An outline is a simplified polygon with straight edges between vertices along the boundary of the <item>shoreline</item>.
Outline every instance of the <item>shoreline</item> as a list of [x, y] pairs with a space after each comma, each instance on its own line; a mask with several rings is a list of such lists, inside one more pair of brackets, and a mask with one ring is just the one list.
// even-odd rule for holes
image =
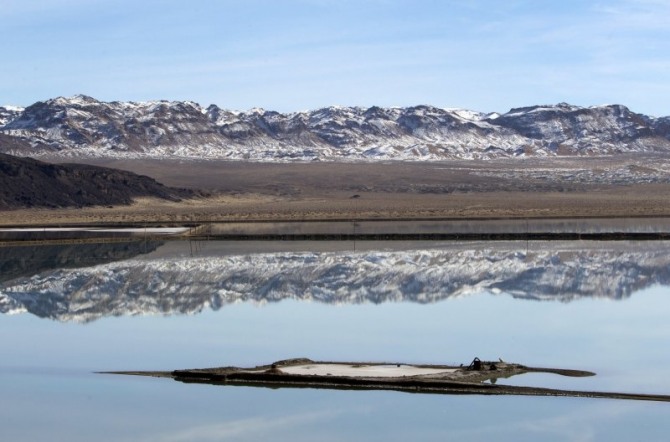
[[392, 219], [386, 218], [364, 219], [321, 219], [233, 220], [196, 223], [148, 221], [141, 223], [79, 223], [51, 225], [44, 224], [36, 226], [23, 224], [0, 226], [0, 246], [55, 244], [100, 243], [143, 241], [286, 241], [292, 242], [309, 241], [388, 241], [392, 242], [413, 241], [461, 241], [465, 242], [484, 241], [663, 241], [670, 240], [670, 217], [654, 216], [616, 217], [594, 217], [500, 218], [438, 218]]
[[22, 220], [20, 214], [13, 216], [3, 216], [6, 212], [0, 212], [0, 231], [19, 230], [31, 231], [79, 229], [83, 230], [108, 229], [179, 228], [191, 228], [217, 224], [222, 225], [244, 225], [299, 224], [314, 225], [331, 223], [335, 224], [368, 223], [421, 223], [426, 222], [439, 223], [492, 222], [525, 222], [597, 220], [629, 220], [633, 221], [642, 220], [670, 220], [670, 214], [648, 214], [626, 215], [621, 214], [613, 215], [574, 215], [570, 214], [538, 216], [493, 216], [479, 217], [475, 216], [451, 217], [406, 217], [390, 218], [374, 217], [370, 218], [360, 217], [287, 218], [277, 217], [239, 218], [233, 217], [222, 219], [213, 218], [178, 221], [157, 219], [149, 217], [143, 217], [139, 220], [121, 220], [110, 218], [102, 218], [94, 220], [81, 220], [77, 216], [67, 217], [59, 217], [60, 213], [54, 214], [47, 212], [41, 212]]

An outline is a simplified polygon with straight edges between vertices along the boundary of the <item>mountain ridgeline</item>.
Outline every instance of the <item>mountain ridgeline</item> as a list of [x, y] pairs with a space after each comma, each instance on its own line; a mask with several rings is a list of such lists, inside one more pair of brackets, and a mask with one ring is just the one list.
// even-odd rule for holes
[[255, 109], [244, 112], [226, 110], [214, 105], [205, 108], [194, 102], [102, 102], [90, 97], [81, 95], [68, 98], [61, 97], [34, 104], [26, 108], [0, 107], [0, 151], [20, 156], [101, 157], [124, 158], [201, 158], [266, 161], [411, 160], [480, 159], [528, 156], [584, 155], [608, 155], [620, 153], [670, 151], [670, 117], [656, 118], [636, 113], [621, 105], [582, 107], [564, 104], [518, 108], [503, 114], [487, 114], [458, 109], [444, 109], [425, 105], [402, 108], [329, 107], [312, 111], [284, 113]]

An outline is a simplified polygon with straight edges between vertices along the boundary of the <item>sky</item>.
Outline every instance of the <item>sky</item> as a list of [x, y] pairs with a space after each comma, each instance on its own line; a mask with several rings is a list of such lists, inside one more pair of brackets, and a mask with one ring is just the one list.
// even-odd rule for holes
[[214, 103], [224, 108], [242, 110], [257, 107], [285, 112], [313, 109], [332, 105], [355, 106], [405, 106], [425, 104], [448, 108], [463, 108], [484, 112], [505, 112], [514, 107], [565, 102], [576, 105], [626, 104], [633, 111], [655, 116], [670, 116], [670, 0], [659, 0], [255, 0], [0, 0], [0, 104], [25, 106], [54, 97], [84, 94], [105, 101], [192, 100], [204, 106]]

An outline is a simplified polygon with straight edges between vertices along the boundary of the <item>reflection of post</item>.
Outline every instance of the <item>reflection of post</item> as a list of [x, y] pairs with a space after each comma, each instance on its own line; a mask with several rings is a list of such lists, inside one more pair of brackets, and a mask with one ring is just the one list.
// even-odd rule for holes
[[352, 222], [353, 226], [353, 233], [354, 249], [354, 253], [356, 250], [356, 234], [357, 220], [358, 218], [357, 213], [358, 215], [357, 201], [360, 196], [356, 194], [351, 197], [354, 201], [353, 220]]
[[529, 222], [527, 217], [526, 219], [526, 258], [528, 258], [529, 244]]

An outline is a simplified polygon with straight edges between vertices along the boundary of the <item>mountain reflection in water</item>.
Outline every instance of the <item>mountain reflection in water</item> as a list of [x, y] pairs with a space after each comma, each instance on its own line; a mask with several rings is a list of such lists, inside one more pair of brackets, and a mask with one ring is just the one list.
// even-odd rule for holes
[[34, 275], [48, 270], [66, 268], [77, 268], [127, 259], [156, 250], [165, 242], [145, 241], [130, 241], [115, 243], [98, 243], [78, 244], [30, 246], [0, 247], [0, 284], [20, 277]]
[[[88, 266], [52, 269], [36, 268], [36, 274], [12, 279], [0, 276], [0, 312], [7, 314], [29, 312], [37, 316], [62, 321], [88, 322], [107, 316], [146, 314], [193, 314], [208, 308], [215, 310], [234, 302], [275, 302], [287, 299], [315, 301], [328, 304], [402, 302], [431, 303], [454, 297], [483, 292], [508, 294], [523, 299], [568, 301], [588, 297], [623, 299], [640, 289], [657, 284], [668, 285], [670, 280], [670, 243], [660, 242], [481, 242], [477, 243], [446, 243], [407, 250], [393, 249], [357, 251], [283, 251], [259, 253], [228, 252], [190, 253], [172, 253], [170, 247], [184, 247], [184, 243], [162, 247], [146, 256]], [[10, 275], [23, 275], [23, 271], [12, 271]]]

